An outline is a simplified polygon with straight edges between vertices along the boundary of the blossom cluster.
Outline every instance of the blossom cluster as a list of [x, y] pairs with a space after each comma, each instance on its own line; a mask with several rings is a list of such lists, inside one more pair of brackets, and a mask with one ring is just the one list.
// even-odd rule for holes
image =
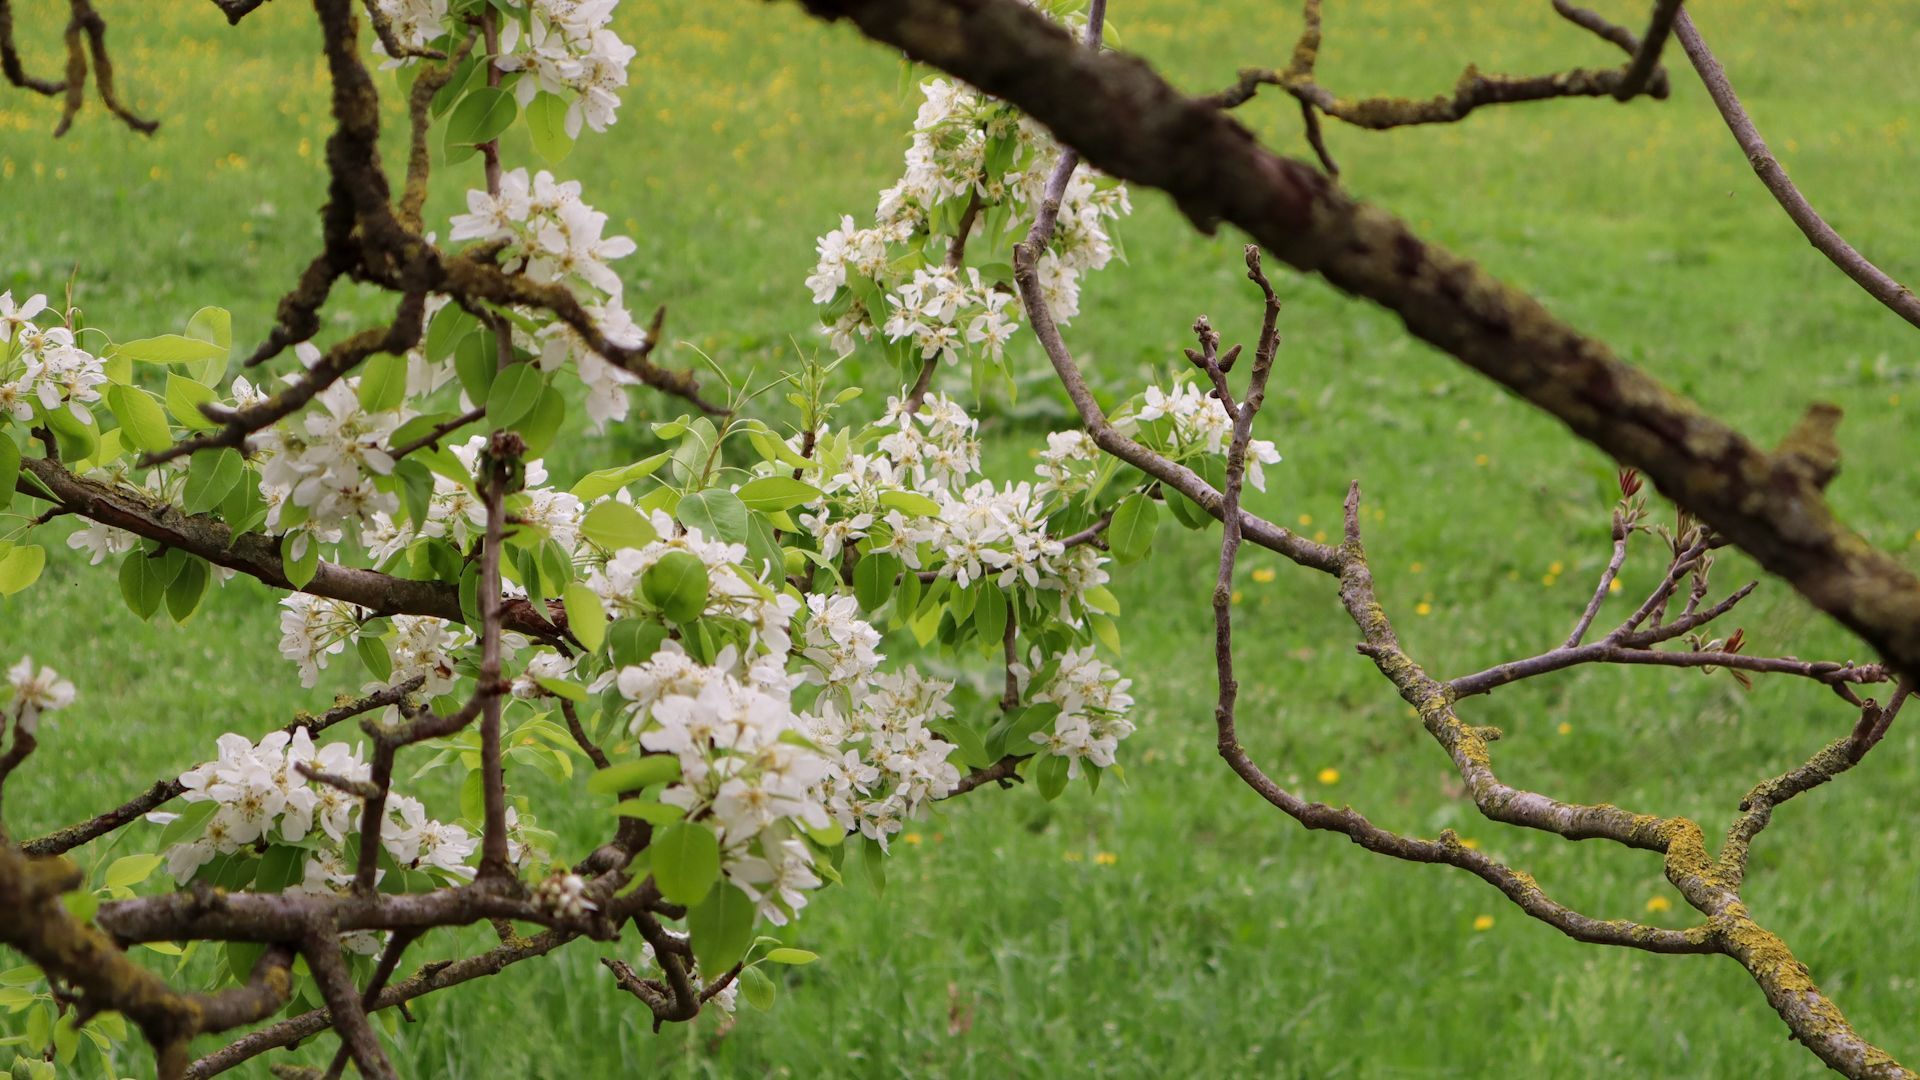
[[[218, 856], [232, 854], [260, 842], [309, 843], [306, 880], [336, 888], [349, 884], [354, 876], [344, 857], [346, 840], [360, 828], [362, 800], [333, 786], [310, 780], [298, 770], [300, 765], [351, 781], [367, 783], [372, 771], [358, 750], [339, 742], [316, 748], [306, 728], [270, 733], [257, 744], [238, 734], [222, 735], [217, 742], [219, 757], [180, 775], [183, 802], [216, 804], [198, 836], [171, 846], [165, 854], [168, 871], [182, 885]], [[380, 837], [385, 853], [402, 869], [433, 869], [452, 879], [470, 878], [474, 872], [467, 864], [478, 843], [462, 826], [430, 820], [422, 802], [398, 793], [388, 793]], [[163, 823], [176, 815], [150, 815]]]
[[72, 330], [66, 324], [43, 328], [34, 320], [49, 309], [44, 294], [36, 294], [17, 306], [10, 292], [0, 292], [0, 385], [0, 417], [24, 423], [33, 421], [35, 404], [48, 414], [64, 408], [84, 424], [93, 422], [89, 405], [101, 399], [100, 386], [108, 381], [101, 360], [78, 345]]
[[959, 770], [949, 759], [956, 747], [938, 737], [928, 725], [953, 716], [951, 683], [927, 678], [909, 665], [849, 687], [845, 697], [827, 694], [817, 701], [815, 711], [802, 717], [809, 735], [820, 746], [831, 748], [828, 768], [817, 793], [840, 827], [857, 831], [887, 847], [888, 839], [927, 802], [950, 794], [959, 782]]
[[[985, 579], [1004, 589], [1017, 585], [1062, 593], [1063, 618], [1073, 623], [1069, 602], [1107, 581], [1104, 555], [1089, 546], [1068, 548], [1048, 531], [1048, 519], [1058, 496], [1076, 489], [1066, 481], [1069, 470], [1090, 479], [1094, 457], [1069, 436], [1050, 436], [1053, 460], [1043, 455], [1042, 484], [971, 481], [981, 468], [978, 423], [956, 401], [938, 394], [928, 394], [917, 411], [909, 411], [901, 399], [891, 398], [874, 455], [850, 454], [834, 475], [821, 479], [823, 496], [798, 517], [802, 532], [814, 538], [825, 558], [836, 558], [845, 547], [866, 540], [869, 550], [895, 554], [909, 570], [933, 570], [964, 588]], [[881, 501], [886, 491], [907, 486], [934, 501], [937, 513], [914, 517]]]
[[1067, 651], [1057, 659], [1058, 667], [1052, 678], [1031, 694], [1031, 701], [1055, 704], [1060, 709], [1050, 732], [1034, 732], [1029, 738], [1044, 751], [1069, 759], [1069, 778], [1078, 778], [1082, 761], [1103, 768], [1113, 766], [1118, 743], [1136, 730], [1128, 717], [1134, 702], [1128, 691], [1132, 682], [1096, 656], [1092, 646]]
[[[1018, 309], [1007, 281], [986, 279], [977, 268], [955, 266], [951, 253], [977, 231], [985, 249], [1002, 255], [1045, 200], [1048, 181], [1063, 150], [1042, 127], [980, 91], [938, 77], [925, 82], [902, 178], [881, 193], [872, 226], [862, 227], [850, 216], [817, 241], [817, 263], [806, 281], [816, 303], [828, 306], [826, 333], [840, 352], [878, 333], [888, 341], [906, 343], [920, 359], [957, 358], [972, 349], [997, 362], [1016, 330]], [[1072, 174], [1064, 189], [1055, 235], [1035, 263], [1037, 283], [1056, 318], [1066, 322], [1078, 313], [1081, 277], [1105, 266], [1116, 253], [1108, 224], [1131, 210], [1125, 187], [1098, 181], [1084, 165]]]
[[739, 620], [771, 659], [783, 661], [791, 646], [790, 624], [801, 602], [787, 593], [775, 593], [747, 570], [748, 553], [745, 545], [707, 538], [699, 527], [682, 527], [663, 511], [655, 510], [649, 521], [658, 538], [640, 548], [624, 547], [610, 553], [603, 564], [590, 569], [585, 583], [602, 601], [610, 615], [647, 614], [652, 610], [640, 587], [646, 572], [671, 553], [682, 552], [693, 555], [706, 568], [708, 591], [701, 614]]
[[[1177, 461], [1202, 453], [1224, 454], [1232, 438], [1232, 421], [1218, 401], [1192, 381], [1182, 379], [1175, 382], [1170, 393], [1157, 385], [1146, 388], [1142, 405], [1132, 417], [1134, 428], [1166, 418], [1171, 427], [1171, 440], [1166, 450]], [[1272, 440], [1254, 439], [1247, 444], [1246, 478], [1257, 490], [1265, 491], [1264, 465], [1277, 463], [1282, 460]]]
[[[608, 216], [582, 201], [579, 181], [558, 181], [545, 169], [531, 175], [522, 167], [502, 174], [498, 195], [479, 188], [467, 193], [468, 212], [452, 217], [450, 239], [505, 243], [500, 262], [508, 271], [523, 271], [536, 282], [562, 284], [578, 293], [586, 312], [606, 339], [621, 348], [639, 348], [647, 337], [622, 304], [623, 284], [609, 263], [633, 253], [637, 246], [629, 237], [604, 235]], [[553, 371], [570, 358], [588, 391], [588, 413], [597, 429], [627, 414], [625, 388], [639, 382], [637, 377], [593, 351], [575, 329], [549, 315], [546, 322], [533, 334], [516, 328], [516, 341], [539, 355], [542, 370]]]
[[614, 684], [628, 704], [629, 728], [647, 752], [672, 755], [679, 765], [680, 777], [665, 789], [660, 800], [717, 831], [725, 875], [756, 901], [762, 915], [779, 924], [806, 904], [806, 892], [821, 885], [807, 845], [792, 834], [795, 829], [823, 829], [830, 821], [815, 792], [826, 773], [825, 757], [793, 736], [805, 734], [793, 712], [790, 692], [795, 682], [785, 671], [784, 650], [749, 655], [729, 644], [710, 666], [692, 659], [677, 642], [668, 641], [645, 662], [610, 671], [601, 682]]
[[637, 52], [609, 27], [617, 0], [521, 0], [512, 5], [524, 12], [525, 28], [521, 19], [509, 18], [502, 30], [495, 66], [503, 71], [522, 71], [526, 74], [515, 87], [515, 95], [524, 108], [538, 92], [573, 94], [563, 123], [568, 136], [577, 139], [583, 124], [599, 133], [615, 122], [621, 92], [627, 84], [627, 67]]
[[[577, 139], [583, 125], [599, 133], [615, 122], [621, 92], [627, 84], [627, 67], [637, 53], [610, 26], [617, 0], [507, 0], [493, 66], [503, 72], [522, 72], [513, 89], [520, 106], [525, 107], [542, 91], [569, 99], [563, 125], [568, 137]], [[395, 42], [410, 53], [421, 54], [449, 32], [449, 0], [373, 0], [372, 9], [385, 21]], [[375, 40], [373, 48], [392, 68], [413, 61], [416, 56], [391, 57], [383, 42]]]

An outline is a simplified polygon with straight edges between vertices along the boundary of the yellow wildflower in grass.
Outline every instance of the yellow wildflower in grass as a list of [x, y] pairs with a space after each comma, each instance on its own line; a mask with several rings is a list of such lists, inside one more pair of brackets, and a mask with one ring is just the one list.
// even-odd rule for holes
[[1474, 460], [1474, 464], [1479, 467], [1487, 467], [1490, 463], [1490, 456], [1484, 453], [1480, 453], [1475, 456]]
[[1269, 567], [1263, 567], [1252, 570], [1251, 577], [1255, 582], [1264, 584], [1273, 582], [1277, 576], [1276, 571]]
[[1118, 863], [1117, 854], [1110, 852], [1103, 851], [1096, 853], [1094, 860], [1095, 864], [1101, 866], [1112, 866]]
[[1232, 604], [1237, 605], [1241, 603], [1243, 598], [1243, 594], [1241, 590], [1235, 590], [1231, 593], [1230, 600]]
[[1298, 524], [1303, 527], [1310, 526], [1314, 523], [1311, 515], [1302, 513], [1298, 518]]
[[1556, 576], [1562, 573], [1564, 569], [1564, 565], [1561, 561], [1555, 560], [1550, 565], [1548, 569], [1548, 573]]
[[1423, 600], [1416, 604], [1415, 609], [1416, 615], [1425, 616], [1431, 614], [1432, 606], [1429, 602]]
[[1418, 574], [1424, 572], [1424, 564], [1420, 562], [1416, 561], [1410, 564], [1409, 569], [1411, 573]]
[[1562, 721], [1557, 728], [1558, 734], [1565, 736], [1571, 734], [1573, 729], [1571, 723]]
[[1330, 786], [1338, 783], [1341, 775], [1337, 769], [1330, 767], [1322, 769], [1317, 775], [1317, 779], [1321, 784]]
[[1490, 915], [1481, 914], [1475, 918], [1472, 925], [1474, 931], [1479, 932], [1484, 932], [1491, 929], [1494, 925], [1495, 919]]
[[1618, 578], [1614, 578], [1609, 583], [1608, 589], [1609, 593], [1619, 592], [1623, 587], [1621, 582]]
[[922, 843], [922, 836], [916, 832], [908, 832], [901, 837], [907, 844], [917, 846]]
[[1657, 913], [1669, 911], [1672, 906], [1671, 901], [1666, 896], [1653, 896], [1646, 901], [1645, 908], [1649, 913]]

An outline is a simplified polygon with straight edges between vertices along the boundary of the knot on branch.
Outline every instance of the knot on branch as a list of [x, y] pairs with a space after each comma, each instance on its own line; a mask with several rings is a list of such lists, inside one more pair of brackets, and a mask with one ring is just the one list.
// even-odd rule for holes
[[1784, 437], [1773, 455], [1775, 465], [1805, 480], [1816, 488], [1824, 489], [1839, 472], [1841, 455], [1835, 434], [1844, 413], [1836, 404], [1817, 402], [1810, 406], [1792, 430]]

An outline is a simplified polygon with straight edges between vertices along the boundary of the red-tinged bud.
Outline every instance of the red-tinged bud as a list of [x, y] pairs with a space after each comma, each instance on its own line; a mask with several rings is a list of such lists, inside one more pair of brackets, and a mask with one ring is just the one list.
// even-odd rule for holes
[[1642, 486], [1641, 478], [1637, 469], [1629, 467], [1620, 469], [1618, 473], [1618, 484], [1623, 497], [1630, 498], [1638, 494]]

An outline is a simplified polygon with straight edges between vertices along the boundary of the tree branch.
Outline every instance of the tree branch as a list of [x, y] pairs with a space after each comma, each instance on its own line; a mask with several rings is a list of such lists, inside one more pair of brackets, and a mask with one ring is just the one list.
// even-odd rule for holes
[[1884, 306], [1915, 326], [1920, 328], [1920, 297], [1878, 268], [1837, 233], [1811, 206], [1769, 149], [1728, 80], [1726, 73], [1685, 12], [1679, 13], [1673, 29], [1726, 124], [1760, 180], [1814, 248]]

